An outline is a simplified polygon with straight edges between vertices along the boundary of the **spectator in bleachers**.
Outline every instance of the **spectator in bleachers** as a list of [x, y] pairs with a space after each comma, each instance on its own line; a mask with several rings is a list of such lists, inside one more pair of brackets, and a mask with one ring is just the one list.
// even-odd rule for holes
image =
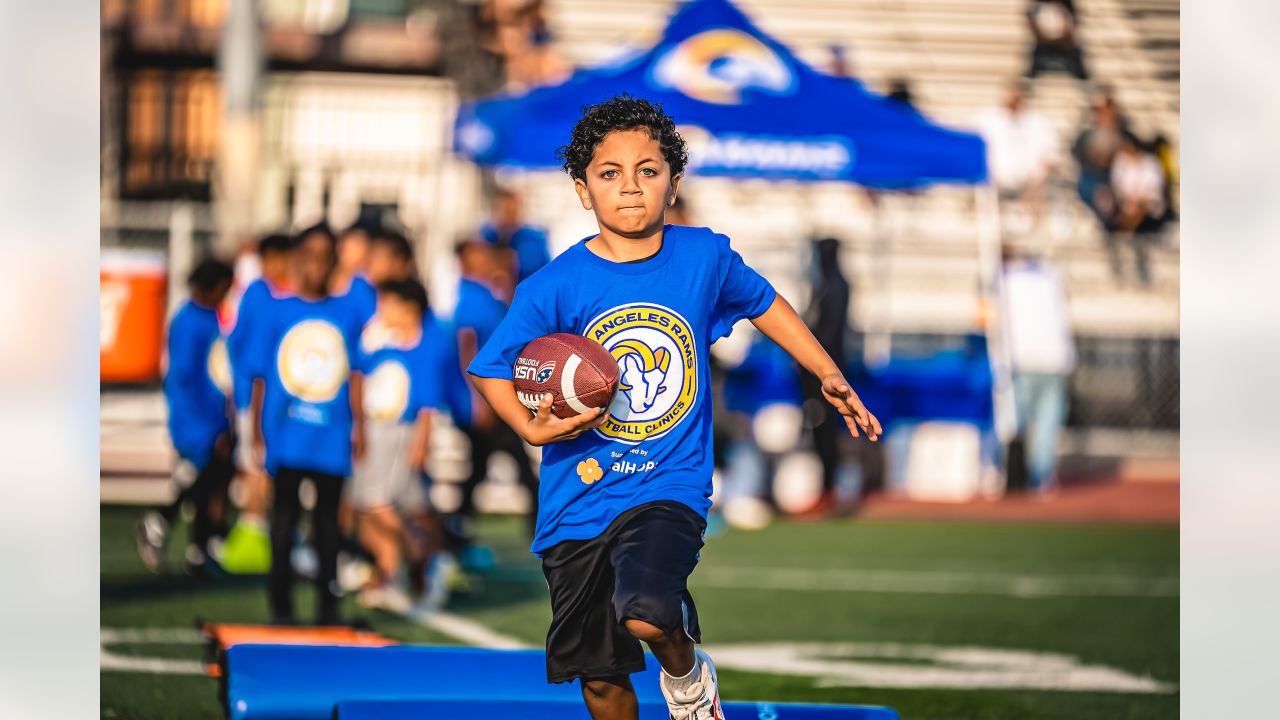
[[1027, 107], [1025, 93], [1020, 83], [1011, 83], [1006, 89], [1002, 104], [988, 109], [979, 114], [976, 124], [979, 132], [987, 143], [989, 176], [999, 191], [1002, 200], [1012, 202], [1032, 224], [1039, 222], [1043, 211], [1043, 200], [1046, 184], [1058, 161], [1059, 148], [1057, 135], [1049, 121], [1040, 113]]
[[1045, 72], [1063, 72], [1081, 80], [1088, 80], [1083, 58], [1083, 53], [1076, 39], [1077, 16], [1072, 0], [1032, 0], [1027, 13], [1033, 40], [1030, 63], [1026, 74], [1028, 78], [1035, 78]]
[[1138, 279], [1146, 286], [1151, 282], [1147, 247], [1153, 235], [1161, 229], [1165, 215], [1165, 175], [1158, 159], [1145, 149], [1134, 134], [1126, 131], [1122, 136], [1112, 167], [1109, 197], [1105, 195], [1102, 209], [1107, 219], [1107, 239], [1113, 272], [1118, 280], [1124, 276], [1118, 245], [1126, 241], [1131, 244], [1134, 252]]
[[917, 111], [909, 82], [906, 78], [896, 78], [890, 81], [889, 91], [886, 97], [894, 101], [900, 106], [917, 113]]
[[1167, 136], [1163, 133], [1158, 133], [1153, 142], [1152, 150], [1160, 164], [1164, 179], [1164, 197], [1165, 209], [1164, 220], [1169, 221], [1177, 220], [1178, 195], [1178, 165], [1177, 154]]
[[1071, 151], [1078, 168], [1077, 191], [1082, 201], [1092, 209], [1104, 226], [1107, 220], [1099, 208], [1104, 198], [1109, 191], [1112, 164], [1120, 143], [1122, 134], [1127, 130], [1126, 122], [1120, 113], [1113, 98], [1109, 93], [1104, 92], [1097, 95], [1093, 100], [1088, 122], [1075, 139]]
[[1009, 246], [1004, 249], [1003, 282], [1005, 321], [1008, 338], [1016, 412], [1017, 436], [1025, 449], [1025, 468], [1028, 490], [1041, 495], [1055, 489], [1058, 439], [1067, 415], [1067, 379], [1075, 364], [1075, 352], [1067, 309], [1067, 299], [1062, 276], [1052, 264], [1030, 257], [1021, 257]]
[[567, 77], [569, 66], [554, 50], [551, 44], [552, 38], [544, 0], [487, 0], [482, 15], [493, 29], [493, 48], [502, 58], [506, 69], [507, 87], [509, 91], [527, 89], [538, 85], [555, 83]]
[[852, 70], [847, 51], [842, 45], [837, 44], [833, 44], [828, 47], [831, 55], [830, 63], [828, 67], [828, 73], [834, 77], [843, 78], [849, 78], [853, 76]]
[[523, 217], [523, 200], [516, 191], [504, 188], [498, 191], [494, 200], [491, 220], [483, 224], [478, 231], [480, 239], [507, 253], [513, 275], [517, 283], [527, 278], [550, 261], [547, 233], [542, 229], [525, 223]]

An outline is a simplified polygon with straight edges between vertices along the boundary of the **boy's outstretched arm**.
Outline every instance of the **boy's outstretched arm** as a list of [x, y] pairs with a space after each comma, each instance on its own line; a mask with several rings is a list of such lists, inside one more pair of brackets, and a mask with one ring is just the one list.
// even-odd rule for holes
[[821, 380], [823, 397], [837, 409], [844, 419], [852, 435], [857, 438], [859, 427], [869, 440], [876, 442], [882, 431], [879, 421], [866, 408], [845, 379], [842, 372], [819, 343], [789, 303], [781, 295], [777, 295], [767, 311], [752, 320], [754, 326], [785, 350], [803, 367]]
[[499, 378], [485, 378], [471, 374], [476, 388], [496, 414], [505, 422], [526, 442], [535, 447], [573, 438], [602, 424], [606, 417], [605, 410], [591, 410], [569, 418], [561, 419], [550, 412], [552, 395], [548, 394], [544, 396], [535, 415], [518, 400], [513, 381]]

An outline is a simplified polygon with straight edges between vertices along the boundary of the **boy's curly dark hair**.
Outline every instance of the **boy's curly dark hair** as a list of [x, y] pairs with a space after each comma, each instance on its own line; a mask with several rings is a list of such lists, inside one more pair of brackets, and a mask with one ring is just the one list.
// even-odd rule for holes
[[607, 134], [613, 131], [643, 128], [647, 130], [651, 138], [657, 141], [674, 177], [682, 175], [688, 160], [686, 143], [676, 130], [674, 120], [662, 110], [660, 105], [623, 93], [606, 101], [584, 108], [582, 116], [574, 127], [569, 144], [558, 149], [557, 156], [563, 163], [563, 168], [572, 178], [585, 180], [585, 173], [597, 146]]

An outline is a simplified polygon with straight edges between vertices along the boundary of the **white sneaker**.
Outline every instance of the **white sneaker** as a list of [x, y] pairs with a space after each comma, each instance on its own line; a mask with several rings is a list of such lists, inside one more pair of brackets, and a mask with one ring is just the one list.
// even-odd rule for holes
[[670, 676], [664, 671], [660, 672], [660, 686], [667, 703], [672, 720], [725, 720], [719, 697], [716, 670], [709, 656], [703, 650], [695, 649], [695, 670], [698, 674], [695, 682], [682, 691], [670, 686]]

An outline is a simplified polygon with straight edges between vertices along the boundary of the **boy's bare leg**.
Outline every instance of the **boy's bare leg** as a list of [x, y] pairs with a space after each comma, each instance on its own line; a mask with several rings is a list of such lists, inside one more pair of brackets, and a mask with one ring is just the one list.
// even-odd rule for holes
[[628, 675], [614, 677], [581, 681], [581, 691], [588, 710], [593, 720], [638, 720], [638, 699]]
[[400, 566], [403, 531], [399, 516], [393, 508], [386, 507], [360, 513], [360, 540], [373, 556], [383, 582], [393, 582]]
[[669, 676], [679, 678], [688, 675], [695, 663], [694, 642], [684, 631], [668, 634], [648, 622], [634, 619], [626, 619], [625, 624], [628, 631], [635, 637], [647, 643], [651, 651]]

